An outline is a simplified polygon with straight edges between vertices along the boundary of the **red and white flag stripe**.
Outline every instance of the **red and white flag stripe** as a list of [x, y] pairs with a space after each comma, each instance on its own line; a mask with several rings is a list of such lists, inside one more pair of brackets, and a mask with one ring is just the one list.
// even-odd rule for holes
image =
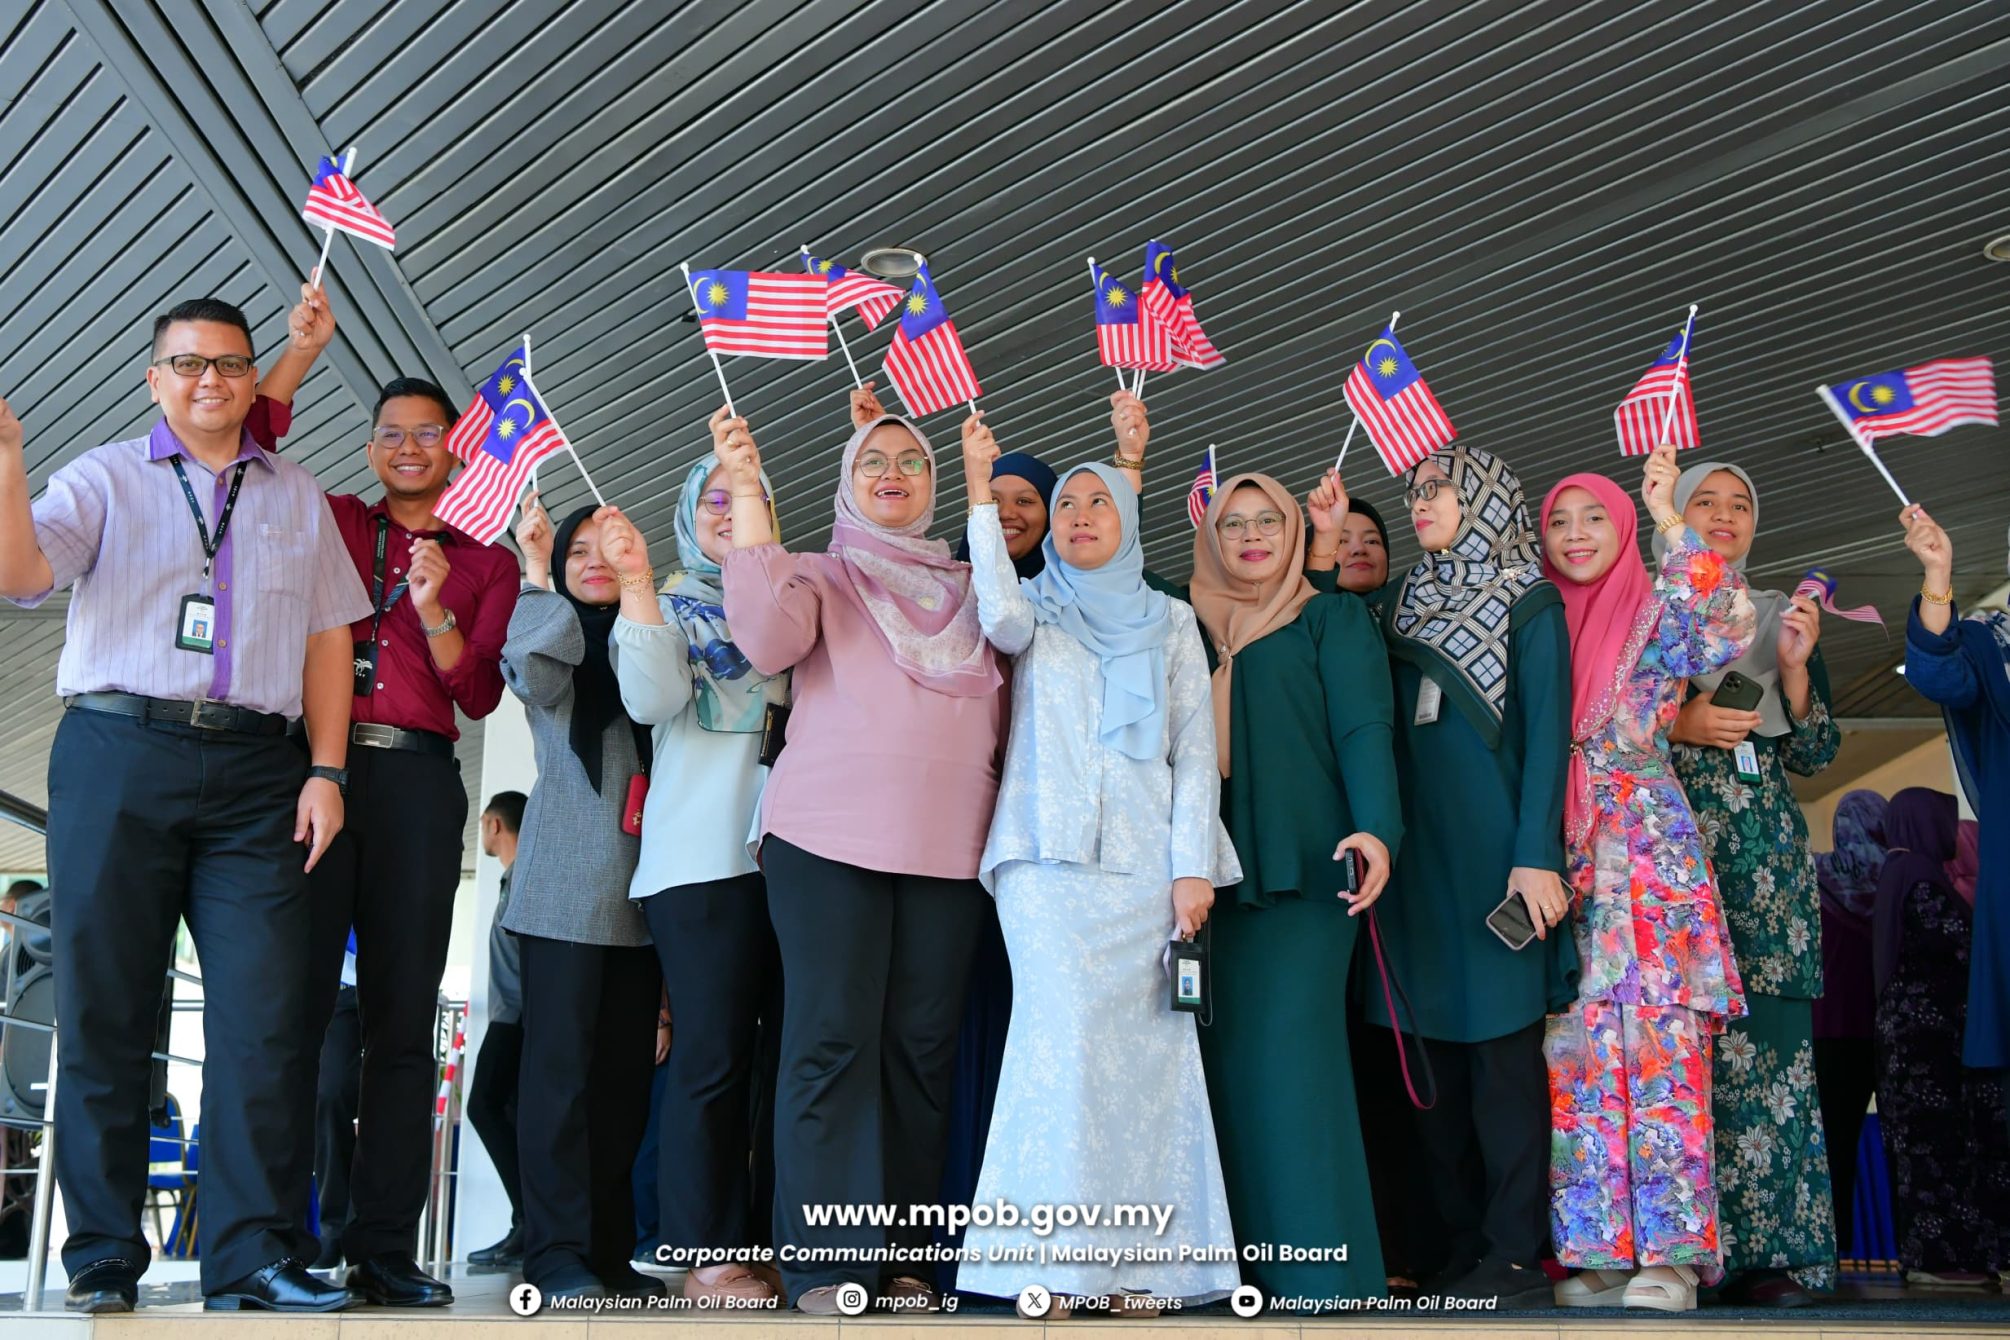
[[700, 323], [708, 348], [716, 354], [814, 360], [822, 360], [829, 354], [826, 299], [829, 283], [822, 275], [749, 271], [746, 319], [738, 320], [701, 316]]
[[[1681, 450], [1698, 447], [1700, 434], [1685, 358], [1672, 365], [1654, 366], [1619, 404], [1614, 416], [1621, 454], [1632, 456], [1649, 454], [1665, 440]], [[1668, 417], [1671, 394], [1677, 398], [1672, 422]]]
[[1392, 475], [1401, 475], [1455, 437], [1455, 430], [1421, 377], [1385, 401], [1376, 390], [1367, 371], [1358, 361], [1343, 387], [1343, 397], [1368, 434], [1373, 445]]
[[834, 318], [848, 308], [856, 307], [869, 330], [876, 329], [877, 325], [900, 304], [905, 295], [904, 290], [880, 280], [848, 271], [840, 278], [829, 282], [826, 298], [826, 314]]
[[909, 340], [903, 330], [897, 330], [885, 356], [884, 368], [900, 398], [912, 414], [919, 418], [976, 398], [982, 391], [952, 322], [945, 319], [917, 340]]
[[1936, 360], [1904, 370], [1903, 374], [1914, 401], [1911, 408], [1894, 416], [1859, 422], [1856, 430], [1865, 442], [1897, 434], [1936, 436], [1956, 426], [1971, 424], [1996, 425], [1999, 421], [1992, 365], [1987, 357]]
[[395, 233], [389, 221], [360, 192], [344, 173], [336, 172], [324, 179], [313, 182], [301, 213], [308, 222], [345, 232], [389, 249], [395, 247]]
[[[565, 438], [550, 418], [518, 442], [508, 464], [477, 446], [466, 459], [466, 466], [440, 500], [435, 515], [483, 544], [493, 544], [507, 529], [535, 466], [565, 448]], [[485, 441], [495, 413], [480, 395], [456, 425], [456, 436], [464, 424], [470, 427], [470, 435], [461, 441]]]

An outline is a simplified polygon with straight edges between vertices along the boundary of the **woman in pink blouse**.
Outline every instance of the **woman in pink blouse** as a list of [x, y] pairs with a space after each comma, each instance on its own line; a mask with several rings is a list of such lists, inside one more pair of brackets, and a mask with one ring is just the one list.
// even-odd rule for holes
[[1558, 1260], [1580, 1272], [1556, 1287], [1558, 1304], [1682, 1311], [1695, 1307], [1697, 1283], [1721, 1276], [1710, 1107], [1711, 1037], [1745, 1010], [1743, 991], [1700, 833], [1670, 760], [1666, 732], [1681, 706], [1685, 677], [1710, 673], [1742, 654], [1754, 636], [1756, 617], [1740, 574], [1688, 529], [1671, 501], [1678, 472], [1671, 447], [1662, 447], [1646, 463], [1642, 495], [1667, 545], [1658, 582], [1649, 575], [1637, 545], [1635, 507], [1620, 486], [1595, 473], [1568, 476], [1551, 491], [1542, 508], [1544, 571], [1562, 593], [1572, 644], [1573, 723], [1565, 822], [1575, 939], [1582, 968], [1578, 1001], [1547, 1024], [1545, 1044], [1552, 1099], [1552, 1224]]
[[839, 1284], [935, 1305], [917, 1266], [865, 1259], [880, 1247], [924, 1249], [932, 1233], [928, 1225], [811, 1227], [805, 1207], [935, 1203], [965, 982], [988, 896], [976, 878], [997, 791], [1004, 704], [1000, 667], [980, 630], [969, 568], [926, 534], [933, 515], [936, 469], [929, 442], [903, 418], [866, 415], [842, 452], [831, 541], [825, 554], [790, 554], [773, 541], [757, 449], [745, 422], [721, 409], [710, 425], [732, 497], [733, 549], [723, 561], [724, 604], [739, 648], [761, 673], [794, 672], [787, 746], [768, 777], [757, 832], [772, 918], [782, 954], [785, 1001], [775, 1124], [777, 1248], [839, 1249], [849, 1260], [782, 1263], [789, 1295], [803, 1312], [834, 1314]]

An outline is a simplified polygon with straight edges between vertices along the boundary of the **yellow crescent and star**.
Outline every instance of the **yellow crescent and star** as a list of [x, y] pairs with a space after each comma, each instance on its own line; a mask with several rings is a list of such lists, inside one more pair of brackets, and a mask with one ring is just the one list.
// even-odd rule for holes
[[[503, 413], [498, 417], [495, 427], [496, 434], [499, 439], [506, 441], [515, 436], [522, 426], [527, 426], [536, 416], [535, 408], [527, 399], [517, 398], [507, 402], [503, 408]], [[511, 408], [520, 404], [526, 409], [521, 425], [511, 417]]]
[[1130, 296], [1120, 283], [1110, 279], [1106, 276], [1104, 293], [1106, 305], [1112, 308], [1120, 308], [1128, 302]]
[[[1847, 399], [1854, 408], [1866, 413], [1876, 413], [1886, 408], [1897, 398], [1896, 393], [1887, 383], [1865, 380], [1853, 385], [1847, 393]], [[1858, 397], [1866, 390], [1875, 404], [1866, 404]]]
[[521, 358], [512, 358], [505, 363], [499, 371], [496, 380], [496, 389], [498, 393], [507, 396], [515, 390], [517, 384], [515, 375], [508, 370], [512, 367], [525, 367], [525, 361]]
[[1168, 250], [1162, 250], [1154, 257], [1154, 270], [1177, 287], [1179, 280], [1177, 267], [1172, 262], [1172, 253]]
[[924, 315], [928, 312], [930, 304], [926, 294], [921, 292], [911, 292], [905, 300], [905, 309], [909, 314], [917, 317]]
[[[1400, 369], [1394, 342], [1385, 336], [1372, 342], [1363, 358], [1364, 364], [1368, 365], [1374, 374], [1383, 377], [1393, 377]], [[1390, 351], [1379, 360], [1374, 359], [1377, 347], [1387, 345]]]

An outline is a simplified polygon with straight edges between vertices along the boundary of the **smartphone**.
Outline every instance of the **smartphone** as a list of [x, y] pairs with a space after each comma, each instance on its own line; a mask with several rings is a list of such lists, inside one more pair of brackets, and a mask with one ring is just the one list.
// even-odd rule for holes
[[1358, 850], [1350, 848], [1340, 854], [1339, 864], [1341, 865], [1340, 886], [1337, 892], [1341, 894], [1352, 894], [1360, 892], [1361, 878], [1361, 855]]
[[1714, 706], [1732, 711], [1753, 711], [1758, 709], [1764, 697], [1764, 686], [1733, 669], [1727, 673], [1712, 694], [1711, 701]]
[[1518, 892], [1511, 892], [1486, 918], [1487, 927], [1511, 950], [1519, 951], [1536, 938], [1534, 925], [1527, 904]]

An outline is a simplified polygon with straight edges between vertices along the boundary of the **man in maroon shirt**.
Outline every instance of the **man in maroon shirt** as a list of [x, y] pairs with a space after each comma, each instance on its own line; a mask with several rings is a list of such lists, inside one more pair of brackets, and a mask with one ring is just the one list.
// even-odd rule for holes
[[[500, 656], [521, 578], [513, 554], [472, 540], [432, 515], [455, 462], [444, 441], [457, 416], [445, 392], [429, 380], [399, 377], [381, 389], [366, 453], [384, 491], [376, 502], [335, 494], [327, 500], [375, 610], [351, 626], [355, 649], [347, 826], [311, 876], [317, 924], [309, 984], [316, 1028], [325, 1028], [332, 1010], [348, 931], [355, 930], [357, 990], [364, 1053], [348, 1223], [323, 1226], [324, 1249], [337, 1233], [351, 1288], [382, 1306], [437, 1306], [452, 1302], [452, 1290], [416, 1264], [417, 1224], [427, 1195], [437, 1074], [434, 1041], [436, 998], [448, 951], [455, 896], [461, 878], [468, 795], [454, 755], [457, 711], [476, 720], [495, 710], [503, 691]], [[259, 410], [246, 426], [281, 433], [291, 424], [286, 403], [335, 329], [323, 293], [307, 289], [292, 316], [293, 341], [260, 386]]]

